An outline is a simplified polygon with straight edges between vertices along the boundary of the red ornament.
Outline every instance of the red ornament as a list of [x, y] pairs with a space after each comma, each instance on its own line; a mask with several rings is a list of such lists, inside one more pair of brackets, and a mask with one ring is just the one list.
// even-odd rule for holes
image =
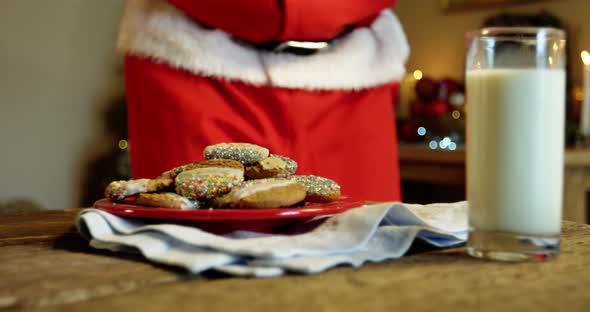
[[415, 88], [416, 94], [419, 100], [425, 103], [429, 103], [434, 100], [438, 98], [439, 92], [439, 84], [435, 80], [428, 78], [424, 77], [416, 82]]
[[417, 100], [413, 102], [411, 106], [411, 113], [412, 117], [422, 117], [427, 115], [428, 107], [428, 105], [423, 102]]
[[440, 117], [450, 112], [451, 110], [450, 104], [448, 102], [440, 100], [436, 100], [429, 105], [427, 107], [426, 115], [432, 117]]

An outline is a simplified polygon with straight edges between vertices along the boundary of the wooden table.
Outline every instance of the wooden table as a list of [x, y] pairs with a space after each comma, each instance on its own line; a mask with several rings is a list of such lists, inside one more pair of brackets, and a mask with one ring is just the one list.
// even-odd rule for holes
[[91, 249], [73, 228], [73, 222], [78, 210], [70, 210], [0, 215], [0, 311], [40, 310], [47, 311], [262, 311], [525, 311], [590, 311], [590, 226], [569, 222], [564, 223], [561, 257], [553, 262], [508, 264], [482, 261], [466, 256], [462, 247], [434, 252], [425, 252], [423, 246], [414, 249], [415, 254], [398, 260], [366, 265], [360, 268], [340, 267], [321, 274], [310, 276], [292, 275], [278, 278], [258, 279], [212, 276], [190, 276], [174, 268], [153, 265], [144, 261], [139, 257], [115, 254]]

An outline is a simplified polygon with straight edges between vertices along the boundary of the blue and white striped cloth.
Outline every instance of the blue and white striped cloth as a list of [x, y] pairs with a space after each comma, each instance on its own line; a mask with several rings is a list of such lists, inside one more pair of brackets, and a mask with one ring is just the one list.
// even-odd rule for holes
[[402, 257], [416, 239], [420, 239], [437, 248], [454, 246], [465, 242], [467, 235], [467, 202], [423, 205], [396, 203], [386, 203], [363, 206], [331, 217], [315, 229], [297, 235], [264, 234], [244, 231], [238, 231], [225, 235], [215, 235], [193, 227], [171, 224], [146, 224], [137, 219], [125, 219], [97, 209], [85, 209], [79, 214], [77, 225], [81, 235], [89, 240], [92, 247], [120, 252], [141, 253], [148, 261], [181, 267], [192, 273], [214, 270], [233, 275], [261, 277], [277, 276], [287, 273], [315, 274], [339, 265], [360, 266], [367, 262], [377, 262]]

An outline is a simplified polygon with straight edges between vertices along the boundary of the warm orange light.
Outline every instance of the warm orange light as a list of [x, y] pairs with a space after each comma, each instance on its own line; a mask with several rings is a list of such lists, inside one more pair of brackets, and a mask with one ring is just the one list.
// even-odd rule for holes
[[584, 100], [584, 93], [581, 88], [580, 88], [576, 89], [576, 90], [574, 94], [575, 99], [576, 97], [576, 101], [580, 101], [580, 102]]
[[590, 65], [590, 53], [588, 51], [584, 50], [581, 53], [581, 57], [584, 64], [586, 65]]

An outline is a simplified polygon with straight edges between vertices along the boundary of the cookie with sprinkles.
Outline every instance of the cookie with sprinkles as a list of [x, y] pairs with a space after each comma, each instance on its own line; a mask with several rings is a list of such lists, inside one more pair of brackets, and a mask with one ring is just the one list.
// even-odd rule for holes
[[251, 165], [260, 161], [269, 156], [269, 149], [253, 144], [247, 143], [221, 143], [208, 146], [204, 149], [204, 157], [206, 160], [215, 159], [230, 159], [238, 161], [245, 165]]
[[257, 209], [287, 207], [292, 206], [304, 200], [306, 194], [305, 187], [294, 180], [279, 178], [274, 178], [270, 179], [261, 179], [245, 181], [240, 185], [236, 187], [229, 193], [219, 198], [214, 199], [211, 203], [212, 207], [224, 208], [250, 208]]
[[211, 199], [225, 194], [231, 191], [233, 187], [240, 184], [244, 180], [243, 169], [228, 167], [204, 167], [190, 170], [184, 171], [177, 176], [175, 180], [175, 186], [176, 193], [188, 198], [196, 200], [199, 199]]
[[105, 189], [105, 196], [114, 201], [120, 201], [127, 197], [141, 193], [164, 191], [172, 187], [174, 183], [174, 180], [169, 178], [157, 178], [155, 179], [146, 179], [124, 180], [111, 182]]
[[309, 175], [297, 176], [297, 175], [292, 177], [292, 179], [304, 185], [306, 190], [306, 194], [305, 201], [310, 202], [330, 202], [339, 199], [341, 194], [340, 190], [340, 186], [334, 181], [330, 179], [323, 177], [313, 175]]
[[176, 176], [184, 171], [192, 170], [198, 162], [194, 162], [176, 167], [173, 168], [164, 172], [160, 175], [160, 178], [168, 178], [175, 179]]
[[245, 171], [245, 176], [251, 179], [256, 179], [280, 177], [284, 178], [289, 177], [294, 174], [297, 168], [297, 163], [291, 159], [286, 157], [272, 154], [270, 156], [260, 161], [253, 165], [246, 166]]
[[200, 205], [198, 201], [189, 199], [178, 194], [171, 192], [165, 192], [161, 193], [140, 193], [136, 200], [136, 204], [140, 205], [163, 208], [178, 209], [185, 210], [198, 209]]
[[179, 174], [183, 172], [199, 168], [216, 167], [222, 167], [235, 168], [244, 171], [244, 167], [239, 161], [228, 159], [213, 159], [197, 162], [195, 162], [176, 167], [163, 173], [160, 177], [168, 177], [173, 179]]

